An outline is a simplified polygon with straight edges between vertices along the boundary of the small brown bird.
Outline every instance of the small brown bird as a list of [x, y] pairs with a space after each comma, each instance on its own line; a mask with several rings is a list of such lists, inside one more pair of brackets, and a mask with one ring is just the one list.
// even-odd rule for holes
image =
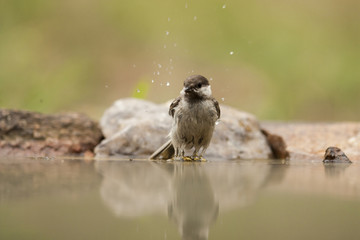
[[323, 162], [326, 163], [351, 163], [351, 161], [349, 159], [341, 149], [336, 147], [328, 147], [325, 152], [324, 158]]
[[[174, 157], [180, 157], [184, 160], [200, 160], [208, 147], [212, 137], [216, 122], [220, 117], [220, 109], [219, 104], [212, 96], [211, 88], [208, 79], [200, 75], [195, 75], [187, 78], [184, 82], [184, 87], [180, 93], [180, 96], [173, 101], [170, 106], [169, 114], [173, 119], [173, 124], [169, 135], [171, 139], [151, 155], [150, 159], [168, 159]], [[185, 156], [185, 152], [194, 148], [194, 150], [190, 158]]]

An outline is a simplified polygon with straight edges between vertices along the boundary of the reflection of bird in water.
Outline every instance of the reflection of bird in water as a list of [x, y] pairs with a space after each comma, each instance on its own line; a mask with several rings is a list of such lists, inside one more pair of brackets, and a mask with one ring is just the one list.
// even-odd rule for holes
[[219, 204], [214, 195], [214, 192], [211, 186], [207, 175], [201, 165], [184, 163], [184, 164], [179, 163], [174, 165], [173, 195], [168, 208], [168, 212], [169, 218], [175, 222], [178, 226], [179, 231], [183, 239], [189, 240], [208, 239], [209, 227], [216, 219], [218, 215]]
[[[248, 206], [252, 201], [268, 176], [270, 168], [270, 164], [249, 164], [249, 162], [206, 163], [194, 162], [163, 162], [159, 161], [149, 162], [97, 161], [95, 165], [97, 171], [103, 178], [100, 191], [103, 201], [116, 216], [124, 218], [132, 218], [157, 213], [167, 213], [170, 220], [176, 224], [183, 240], [208, 239], [210, 225], [215, 222], [219, 213], [219, 204], [222, 211], [228, 211], [240, 207]], [[157, 224], [156, 220], [153, 224]]]
[[328, 147], [325, 152], [324, 158], [323, 162], [326, 163], [351, 163], [351, 161], [349, 159], [341, 149], [336, 147]]

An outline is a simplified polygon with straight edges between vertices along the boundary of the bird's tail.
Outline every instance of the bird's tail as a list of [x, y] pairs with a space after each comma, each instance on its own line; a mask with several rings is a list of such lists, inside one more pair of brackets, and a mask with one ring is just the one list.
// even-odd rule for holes
[[164, 160], [172, 158], [174, 156], [175, 150], [171, 142], [171, 140], [169, 140], [164, 144], [149, 157], [150, 161], [151, 160], [163, 159]]

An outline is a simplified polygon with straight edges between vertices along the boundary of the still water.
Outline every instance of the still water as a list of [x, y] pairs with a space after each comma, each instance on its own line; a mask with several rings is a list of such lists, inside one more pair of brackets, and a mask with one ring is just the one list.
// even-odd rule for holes
[[352, 164], [325, 165], [321, 162], [297, 162], [250, 160], [220, 162], [214, 161], [197, 163], [179, 162], [151, 162], [139, 160], [91, 161], [64, 159], [0, 159], [0, 239], [157, 239], [277, 239], [360, 239], [360, 165], [356, 162]]

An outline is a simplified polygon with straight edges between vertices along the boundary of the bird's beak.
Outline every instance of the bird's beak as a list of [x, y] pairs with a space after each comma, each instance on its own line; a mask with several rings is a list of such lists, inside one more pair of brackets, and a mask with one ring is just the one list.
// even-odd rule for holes
[[186, 87], [184, 90], [186, 94], [187, 93], [193, 92], [194, 88], [190, 87]]

